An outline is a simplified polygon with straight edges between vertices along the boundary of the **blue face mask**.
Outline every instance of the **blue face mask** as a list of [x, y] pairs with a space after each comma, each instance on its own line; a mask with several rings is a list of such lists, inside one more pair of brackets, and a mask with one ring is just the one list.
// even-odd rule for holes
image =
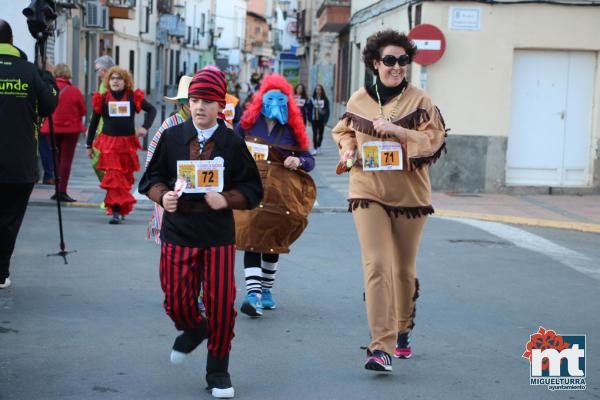
[[283, 125], [287, 124], [288, 120], [288, 106], [287, 108], [288, 99], [286, 95], [282, 93], [278, 90], [271, 90], [264, 94], [262, 100], [262, 115], [268, 118], [272, 119], [276, 119], [279, 123]]

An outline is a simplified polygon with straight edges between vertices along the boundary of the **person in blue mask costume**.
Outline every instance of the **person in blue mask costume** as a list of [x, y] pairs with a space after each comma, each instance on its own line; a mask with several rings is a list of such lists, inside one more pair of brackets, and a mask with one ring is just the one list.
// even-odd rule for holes
[[236, 132], [245, 138], [248, 147], [254, 157], [261, 176], [264, 194], [262, 203], [255, 210], [235, 211], [236, 233], [236, 245], [239, 250], [245, 250], [244, 263], [247, 294], [240, 311], [252, 317], [261, 317], [264, 310], [276, 309], [276, 303], [271, 292], [276, 275], [280, 254], [289, 252], [289, 247], [301, 234], [308, 224], [308, 217], [316, 198], [316, 186], [308, 173], [315, 167], [314, 157], [309, 153], [309, 143], [301, 111], [294, 100], [292, 87], [282, 76], [275, 74], [264, 76], [259, 90], [243, 115]]

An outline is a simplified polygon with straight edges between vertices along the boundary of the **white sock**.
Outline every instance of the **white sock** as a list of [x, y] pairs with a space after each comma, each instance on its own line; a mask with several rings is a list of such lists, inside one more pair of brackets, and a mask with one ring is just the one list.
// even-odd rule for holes
[[245, 267], [244, 270], [247, 293], [249, 294], [252, 293], [260, 294], [262, 291], [261, 281], [262, 281], [261, 271], [261, 267]]
[[262, 271], [261, 269], [262, 277], [262, 287], [268, 289], [272, 289], [274, 282], [278, 266], [278, 262], [273, 263], [265, 261], [262, 261]]

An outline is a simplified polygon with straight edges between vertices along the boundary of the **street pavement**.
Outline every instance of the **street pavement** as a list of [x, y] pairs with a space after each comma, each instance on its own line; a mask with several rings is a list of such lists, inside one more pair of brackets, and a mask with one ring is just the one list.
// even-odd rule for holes
[[[600, 397], [600, 368], [596, 359], [600, 341], [600, 320], [596, 317], [600, 299], [599, 280], [568, 265], [573, 261], [597, 272], [600, 253], [597, 234], [566, 230], [528, 227], [502, 236], [505, 224], [483, 221], [500, 226], [495, 235], [487, 232], [488, 226], [472, 226], [465, 220], [431, 218], [427, 223], [417, 263], [421, 287], [412, 342], [415, 355], [411, 360], [394, 360], [394, 371], [387, 376], [363, 370], [364, 350], [369, 338], [364, 307], [360, 255], [351, 214], [324, 212], [311, 214], [309, 226], [288, 255], [282, 256], [274, 294], [279, 307], [257, 320], [238, 313], [230, 367], [237, 398], [262, 400], [295, 399], [591, 399]], [[64, 210], [66, 248], [77, 252], [68, 255], [68, 264], [47, 254], [58, 250], [56, 215], [52, 207], [31, 206], [28, 210], [12, 263], [13, 286], [0, 292], [0, 400], [29, 399], [210, 399], [204, 389], [205, 345], [195, 351], [183, 366], [172, 366], [167, 359], [176, 331], [162, 309], [162, 296], [158, 276], [159, 247], [145, 239], [145, 227], [149, 212], [137, 211], [122, 225], [109, 225], [99, 209], [69, 207]], [[546, 388], [529, 386], [529, 362], [521, 357], [528, 339], [540, 326], [569, 334], [586, 334], [589, 351], [587, 365], [588, 389], [583, 392], [550, 392]], [[237, 308], [244, 297], [242, 257], [237, 253]]]
[[[238, 399], [547, 399], [600, 399], [600, 366], [595, 358], [600, 347], [600, 321], [597, 316], [600, 302], [600, 235], [593, 230], [600, 226], [599, 196], [533, 196], [433, 194], [436, 213], [427, 223], [417, 262], [421, 289], [412, 341], [415, 356], [409, 360], [394, 360], [394, 373], [383, 375], [363, 370], [364, 347], [370, 341], [364, 308], [360, 254], [351, 214], [344, 212], [347, 175], [338, 176], [332, 171], [338, 156], [327, 136], [323, 153], [317, 156], [317, 168], [313, 175], [319, 190], [318, 201], [305, 234], [295, 243], [290, 254], [282, 256], [274, 294], [279, 307], [257, 320], [238, 314], [230, 370]], [[145, 238], [151, 203], [141, 197], [136, 209], [123, 225], [108, 225], [108, 217], [97, 207], [104, 197], [79, 146], [68, 194], [82, 201], [63, 208], [65, 235], [69, 264], [47, 254], [58, 251], [57, 219], [50, 186], [36, 186], [17, 244], [11, 268], [12, 287], [0, 291], [0, 400], [27, 399], [210, 399], [204, 390], [205, 346], [201, 346], [182, 366], [173, 366], [167, 361], [176, 332], [162, 308], [162, 295], [158, 278], [159, 247]], [[553, 391], [529, 385], [529, 362], [521, 356], [530, 337], [541, 326], [565, 334], [587, 334], [587, 391]], [[244, 297], [242, 257], [238, 251], [236, 264], [238, 308]]]

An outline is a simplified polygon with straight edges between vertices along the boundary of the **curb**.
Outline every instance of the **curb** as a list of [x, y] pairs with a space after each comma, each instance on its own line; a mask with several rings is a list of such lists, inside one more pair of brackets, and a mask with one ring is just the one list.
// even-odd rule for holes
[[[61, 208], [77, 208], [96, 209], [100, 209], [101, 203], [83, 202], [76, 202], [72, 203], [62, 202], [61, 204]], [[57, 207], [55, 201], [50, 201], [30, 200], [27, 206]], [[149, 201], [148, 204], [138, 202], [135, 206], [134, 210], [140, 210], [149, 211], [154, 209], [153, 205]]]

